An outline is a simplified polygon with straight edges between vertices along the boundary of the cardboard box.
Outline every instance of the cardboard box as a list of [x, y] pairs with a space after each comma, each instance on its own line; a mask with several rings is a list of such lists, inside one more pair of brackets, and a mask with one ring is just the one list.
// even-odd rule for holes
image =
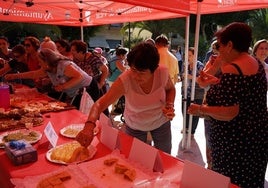
[[19, 141], [14, 141], [6, 143], [5, 144], [5, 151], [7, 155], [14, 165], [20, 165], [28, 163], [37, 161], [37, 152], [35, 148], [25, 140], [17, 140]]

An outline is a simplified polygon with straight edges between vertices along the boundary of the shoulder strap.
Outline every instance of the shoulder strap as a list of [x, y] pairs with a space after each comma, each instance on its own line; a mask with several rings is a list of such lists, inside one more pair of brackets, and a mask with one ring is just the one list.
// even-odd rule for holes
[[237, 64], [231, 63], [231, 65], [233, 65], [239, 73], [241, 75], [243, 75], [243, 73], [240, 68]]

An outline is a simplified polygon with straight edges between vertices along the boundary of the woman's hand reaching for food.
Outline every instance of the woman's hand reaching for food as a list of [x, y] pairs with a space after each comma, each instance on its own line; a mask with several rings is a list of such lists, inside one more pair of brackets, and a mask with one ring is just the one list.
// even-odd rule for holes
[[87, 121], [85, 124], [85, 125], [84, 129], [79, 132], [75, 139], [79, 142], [82, 146], [87, 147], [90, 145], [94, 137], [94, 133], [95, 123], [90, 121]]

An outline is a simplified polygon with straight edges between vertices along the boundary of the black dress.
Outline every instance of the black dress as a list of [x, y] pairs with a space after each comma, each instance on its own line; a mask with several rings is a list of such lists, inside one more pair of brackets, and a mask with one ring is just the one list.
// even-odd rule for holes
[[231, 178], [231, 182], [245, 188], [258, 188], [264, 186], [265, 175], [267, 163], [268, 143], [268, 123], [267, 100], [267, 83], [263, 67], [259, 62], [259, 70], [257, 74], [253, 75], [243, 75], [239, 67], [236, 67], [240, 73], [239, 75], [231, 74], [230, 73], [222, 75], [220, 83], [211, 87], [207, 93], [206, 99], [209, 106], [232, 106], [239, 103], [239, 114], [233, 119], [229, 121], [221, 121], [212, 119], [211, 136], [212, 150], [213, 170]]

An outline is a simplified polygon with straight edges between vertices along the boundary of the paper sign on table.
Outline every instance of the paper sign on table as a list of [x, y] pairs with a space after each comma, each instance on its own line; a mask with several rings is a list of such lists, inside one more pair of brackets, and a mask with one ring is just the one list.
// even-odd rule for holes
[[140, 163], [141, 164], [145, 166], [145, 167], [157, 172], [162, 172], [164, 171], [163, 168], [162, 160], [160, 156], [159, 151], [155, 148], [141, 141], [136, 138], [134, 138], [129, 156], [129, 159]]
[[50, 143], [53, 147], [56, 147], [58, 139], [58, 136], [55, 131], [51, 122], [48, 122], [47, 126], [46, 126], [44, 131], [45, 135]]
[[102, 112], [99, 119], [100, 125], [100, 126], [106, 124], [104, 125], [112, 126], [112, 123], [110, 118], [108, 117], [103, 113]]
[[230, 178], [222, 175], [211, 170], [205, 169], [205, 168], [187, 160], [185, 160], [184, 163], [184, 167], [181, 180], [181, 184], [180, 188], [197, 188], [195, 187], [202, 188], [229, 188], [230, 186]]
[[106, 146], [112, 150], [113, 150], [120, 147], [119, 134], [119, 130], [112, 127], [106, 124], [102, 124], [101, 138], [100, 139], [102, 143], [106, 145]]

